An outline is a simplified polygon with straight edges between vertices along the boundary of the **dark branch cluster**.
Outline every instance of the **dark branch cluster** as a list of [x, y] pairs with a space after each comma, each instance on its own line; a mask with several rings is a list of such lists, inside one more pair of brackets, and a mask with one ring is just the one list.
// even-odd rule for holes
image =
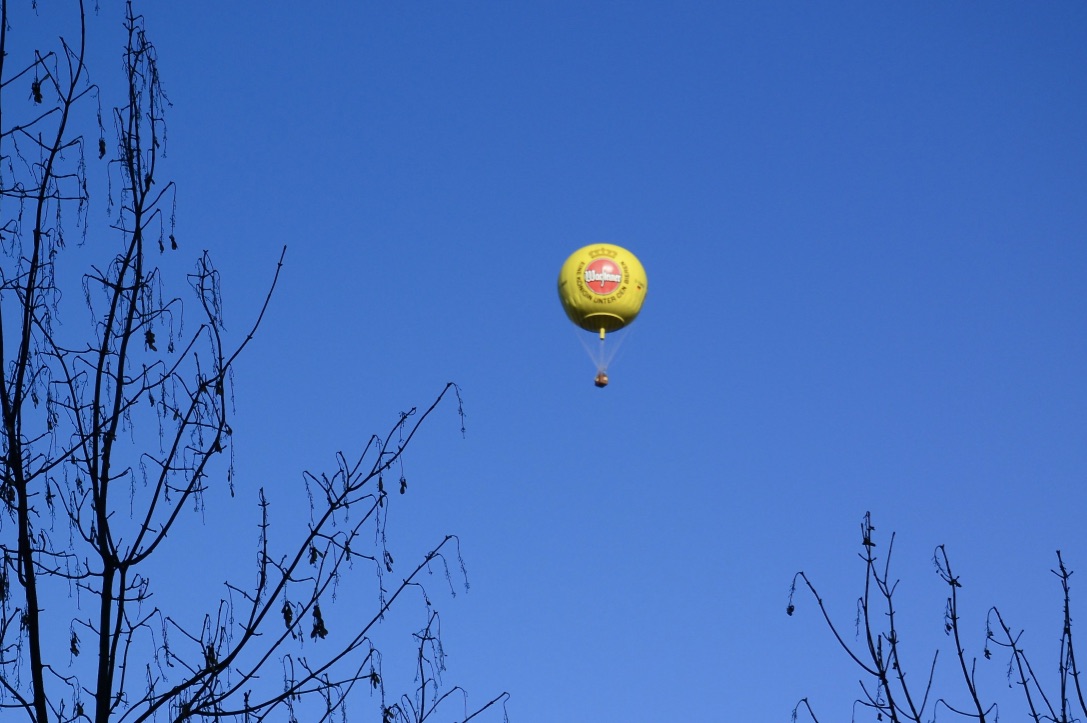
[[[87, 15], [77, 3], [78, 39], [11, 67], [9, 3], [0, 0], [0, 497], [0, 716], [35, 722], [190, 720], [321, 720], [346, 717], [348, 696], [357, 687], [370, 695], [384, 720], [422, 722], [462, 701], [464, 722], [505, 703], [505, 693], [473, 710], [461, 689], [441, 686], [445, 655], [440, 642], [440, 618], [419, 580], [437, 567], [453, 587], [454, 574], [467, 582], [456, 536], [447, 536], [396, 579], [385, 530], [392, 490], [407, 492], [402, 458], [418, 429], [447, 395], [461, 397], [452, 383], [423, 411], [411, 409], [351, 459], [339, 453], [332, 474], [304, 474], [310, 501], [309, 522], [290, 543], [271, 539], [272, 501], [259, 489], [255, 576], [246, 584], [227, 582], [217, 603], [200, 615], [156, 599], [154, 558], [177, 533], [187, 513], [202, 510], [211, 491], [234, 491], [232, 370], [261, 323], [283, 264], [282, 254], [259, 315], [241, 340], [233, 342], [224, 327], [219, 275], [206, 251], [188, 275], [188, 293], [172, 296], [159, 268], [159, 259], [177, 249], [174, 183], [164, 179], [167, 99], [160, 78], [156, 51], [132, 2], [124, 4], [123, 96], [110, 113], [116, 144], [107, 144], [99, 87], [90, 81], [86, 65]], [[371, 638], [375, 627], [406, 592], [421, 600], [427, 623], [415, 634], [416, 688], [403, 696], [386, 695], [381, 655]], [[349, 626], [330, 615], [337, 585], [358, 560], [377, 578], [378, 602]], [[61, 294], [73, 270], [65, 265], [65, 231], [77, 233], [92, 260], [81, 274], [82, 294]], [[92, 174], [104, 177], [108, 228], [88, 232]], [[92, 322], [80, 329], [59, 322], [73, 299], [83, 304]], [[85, 116], [94, 132], [91, 141], [79, 130]], [[95, 150], [89, 164], [84, 153], [88, 141]]]
[[[861, 559], [864, 565], [864, 589], [857, 601], [856, 640], [849, 642], [806, 573], [799, 571], [793, 579], [786, 611], [791, 617], [795, 612], [795, 596], [798, 584], [808, 589], [836, 642], [862, 673], [860, 697], [856, 698], [852, 720], [858, 720], [858, 713], [868, 713], [876, 721], [923, 723], [939, 719], [942, 714], [983, 723], [995, 723], [999, 717], [998, 705], [978, 681], [978, 658], [968, 652], [963, 643], [959, 596], [964, 584], [954, 571], [944, 545], [935, 548], [932, 563], [948, 591], [944, 606], [943, 631], [953, 644], [954, 672], [944, 686], [938, 685], [938, 649], [916, 676], [911, 674], [914, 669], [901, 655], [901, 638], [895, 598], [898, 581], [891, 578], [891, 558], [895, 536], [891, 535], [882, 562], [877, 552], [878, 547], [870, 513], [866, 513], [861, 525]], [[1009, 653], [1007, 677], [1022, 693], [1034, 723], [1071, 723], [1087, 718], [1087, 709], [1074, 652], [1069, 583], [1071, 575], [1058, 551], [1058, 569], [1053, 571], [1062, 584], [1064, 611], [1056, 686], [1044, 690], [1019, 642], [1023, 632], [1010, 628], [996, 607], [990, 608], [986, 622], [983, 659], [990, 660], [996, 647]], [[802, 698], [793, 709], [793, 721], [802, 713], [816, 723], [820, 721], [809, 698]], [[937, 694], [946, 687], [948, 693]]]

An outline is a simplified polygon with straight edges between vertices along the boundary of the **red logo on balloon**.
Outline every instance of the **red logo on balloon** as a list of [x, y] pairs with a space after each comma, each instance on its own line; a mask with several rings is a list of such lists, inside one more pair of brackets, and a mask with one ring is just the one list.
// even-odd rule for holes
[[598, 258], [589, 263], [584, 272], [584, 280], [588, 289], [597, 295], [606, 295], [615, 291], [622, 281], [622, 271], [614, 261], [604, 258]]

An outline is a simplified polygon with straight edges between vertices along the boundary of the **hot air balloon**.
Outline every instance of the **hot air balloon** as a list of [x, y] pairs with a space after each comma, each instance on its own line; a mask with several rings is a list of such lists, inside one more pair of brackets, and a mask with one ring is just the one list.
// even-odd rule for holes
[[598, 388], [608, 385], [607, 366], [617, 348], [607, 349], [607, 334], [625, 328], [637, 317], [646, 295], [647, 285], [645, 270], [639, 260], [627, 249], [611, 244], [594, 244], [578, 249], [563, 264], [558, 280], [558, 291], [564, 310], [571, 321], [582, 329], [599, 335], [599, 348], [595, 352], [587, 346], [598, 367], [594, 382]]

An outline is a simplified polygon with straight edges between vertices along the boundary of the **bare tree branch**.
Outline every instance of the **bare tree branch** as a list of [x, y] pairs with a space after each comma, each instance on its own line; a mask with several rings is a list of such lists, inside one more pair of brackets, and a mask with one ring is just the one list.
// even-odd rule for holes
[[[854, 721], [857, 707], [874, 711], [877, 720], [916, 722], [935, 720], [943, 710], [954, 716], [984, 723], [998, 720], [998, 706], [984, 698], [977, 680], [977, 659], [968, 654], [962, 640], [959, 593], [963, 586], [960, 577], [954, 573], [945, 546], [937, 546], [932, 559], [940, 579], [949, 587], [942, 628], [954, 646], [958, 684], [949, 687], [965, 692], [966, 705], [954, 702], [947, 694], [937, 697], [929, 708], [935, 686], [939, 650], [935, 650], [920, 695], [908, 680], [909, 668], [900, 656], [900, 638], [894, 603], [898, 582], [890, 582], [890, 554], [895, 539], [892, 533], [883, 565], [877, 568], [875, 529], [867, 512], [862, 523], [861, 558], [865, 566], [864, 593], [858, 600], [858, 637], [863, 640], [863, 651], [846, 641], [808, 576], [803, 571], [794, 575], [786, 611], [791, 616], [797, 611], [794, 602], [798, 579], [807, 587], [837, 643], [867, 678], [860, 681], [862, 695], [855, 700]], [[1056, 696], [1045, 692], [1020, 643], [1022, 632], [1013, 632], [996, 607], [990, 608], [986, 622], [985, 660], [992, 659], [992, 646], [1009, 650], [1008, 679], [1020, 689], [1031, 719], [1036, 722], [1071, 723], [1087, 715], [1080, 684], [1073, 643], [1070, 586], [1071, 574], [1058, 550], [1058, 569], [1053, 571], [1062, 584], [1064, 616], [1060, 646]], [[808, 698], [802, 698], [793, 709], [794, 721], [801, 711], [818, 722]], [[878, 617], [872, 614], [877, 601], [882, 611]]]
[[[261, 307], [239, 342], [224, 329], [219, 273], [205, 250], [188, 276], [188, 293], [172, 294], [158, 265], [178, 248], [175, 232], [175, 187], [162, 170], [169, 102], [160, 80], [157, 51], [131, 1], [124, 4], [123, 93], [110, 114], [117, 140], [112, 154], [105, 140], [99, 86], [90, 83], [85, 61], [89, 27], [82, 1], [73, 6], [79, 40], [61, 40], [15, 67], [9, 43], [9, 3], [0, 1], [0, 709], [30, 722], [346, 719], [348, 697], [368, 691], [386, 721], [421, 721], [462, 708], [462, 722], [505, 707], [505, 692], [474, 709], [461, 688], [444, 686], [439, 614], [421, 580], [435, 568], [468, 587], [457, 537], [447, 534], [393, 583], [395, 564], [385, 538], [391, 497], [384, 478], [397, 472], [419, 429], [449, 396], [462, 416], [459, 388], [448, 383], [428, 406], [402, 413], [358, 452], [336, 454], [333, 472], [303, 474], [311, 509], [294, 536], [271, 537], [272, 502], [261, 488], [256, 500], [257, 563], [243, 584], [232, 574], [215, 603], [198, 614], [156, 599], [157, 558], [193, 512], [225, 490], [234, 498], [232, 371], [264, 320], [284, 264], [286, 249], [280, 254]], [[418, 675], [414, 690], [386, 698], [381, 652], [372, 639], [393, 605], [418, 605], [428, 623], [406, 641]], [[75, 278], [64, 238], [79, 233], [93, 259], [82, 270], [82, 298], [92, 322], [82, 330], [56, 322], [66, 301], [59, 278]], [[348, 625], [333, 615], [336, 588], [347, 575], [373, 572], [379, 602]], [[86, 208], [100, 171], [110, 218], [106, 228], [89, 235]], [[81, 124], [97, 129], [98, 167], [88, 170]], [[66, 656], [56, 657], [57, 640], [67, 641]]]

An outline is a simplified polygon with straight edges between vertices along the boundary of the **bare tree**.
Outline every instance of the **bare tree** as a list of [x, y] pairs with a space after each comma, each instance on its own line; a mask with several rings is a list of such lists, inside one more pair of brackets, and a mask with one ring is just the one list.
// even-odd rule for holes
[[[862, 672], [861, 693], [854, 703], [853, 721], [858, 719], [858, 713], [868, 713], [871, 719], [893, 723], [935, 721], [944, 713], [955, 718], [995, 723], [999, 715], [998, 705], [978, 681], [977, 658], [966, 651], [962, 638], [959, 597], [963, 585], [960, 577], [954, 573], [945, 546], [936, 547], [932, 557], [936, 572], [948, 589], [942, 625], [952, 647], [954, 660], [946, 684], [937, 674], [940, 650], [936, 650], [919, 671], [903, 656], [895, 593], [899, 582], [891, 577], [891, 559], [895, 537], [892, 533], [882, 560], [877, 553], [878, 547], [870, 513], [866, 513], [861, 525], [861, 559], [864, 565], [863, 594], [857, 599], [856, 636], [851, 643], [809, 578], [802, 570], [794, 576], [786, 611], [791, 617], [796, 610], [794, 600], [798, 584], [808, 589], [836, 642]], [[1021, 691], [1033, 722], [1070, 723], [1082, 720], [1087, 712], [1073, 641], [1069, 582], [1072, 574], [1057, 551], [1058, 567], [1052, 571], [1060, 581], [1063, 597], [1063, 620], [1055, 689], [1044, 689], [1019, 642], [1023, 632], [1011, 629], [995, 606], [990, 608], [985, 623], [984, 660], [990, 660], [998, 649], [1008, 654], [1007, 679]], [[809, 698], [802, 698], [793, 709], [794, 722], [802, 712], [818, 723], [818, 718]]]
[[[259, 314], [239, 342], [224, 331], [218, 275], [206, 251], [197, 259], [186, 294], [173, 295], [157, 263], [176, 249], [174, 184], [163, 179], [167, 99], [160, 79], [156, 51], [132, 2], [124, 3], [123, 87], [119, 104], [103, 113], [105, 91], [87, 75], [88, 15], [81, 0], [69, 4], [76, 35], [21, 58], [12, 37], [28, 18], [14, 25], [7, 0], [0, 0], [0, 402], [3, 426], [0, 489], [0, 706], [5, 720], [51, 721], [320, 720], [347, 715], [346, 701], [356, 686], [373, 698], [374, 715], [384, 722], [428, 720], [438, 710], [467, 722], [486, 710], [504, 711], [505, 693], [472, 708], [462, 690], [440, 684], [444, 665], [439, 616], [419, 580], [434, 567], [465, 582], [457, 537], [447, 536], [397, 579], [384, 532], [392, 489], [404, 494], [407, 481], [396, 472], [418, 428], [447, 396], [459, 402], [459, 390], [450, 383], [426, 409], [405, 411], [354, 455], [337, 454], [333, 472], [305, 474], [311, 517], [292, 543], [271, 538], [271, 504], [264, 488], [257, 493], [253, 532], [256, 564], [245, 583], [227, 582], [212, 610], [196, 615], [154, 600], [153, 562], [192, 511], [199, 512], [211, 492], [234, 488], [231, 371], [261, 322], [283, 263], [282, 255]], [[427, 622], [414, 638], [415, 688], [400, 697], [386, 691], [379, 651], [371, 641], [375, 625], [404, 596], [414, 596]], [[329, 634], [328, 611], [341, 576], [373, 569], [380, 597], [352, 630]], [[96, 229], [88, 212], [95, 174], [101, 174], [109, 223]], [[75, 236], [80, 254], [92, 259], [82, 271], [65, 266]], [[74, 311], [90, 312], [90, 325], [71, 325]]]

